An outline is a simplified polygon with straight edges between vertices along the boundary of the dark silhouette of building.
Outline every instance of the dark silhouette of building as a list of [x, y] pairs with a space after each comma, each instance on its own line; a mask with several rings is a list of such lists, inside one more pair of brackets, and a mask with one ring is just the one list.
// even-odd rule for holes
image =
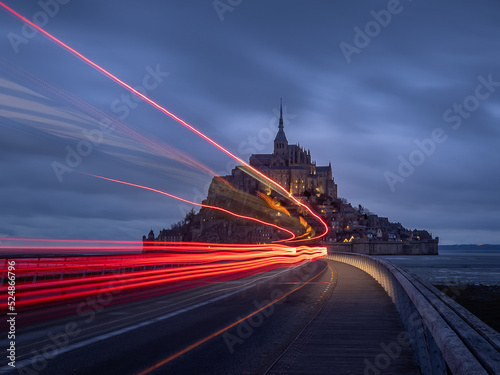
[[[399, 223], [392, 223], [386, 218], [378, 216], [360, 205], [356, 209], [344, 199], [337, 198], [337, 186], [334, 181], [331, 163], [327, 166], [318, 166], [311, 158], [311, 150], [306, 150], [298, 144], [289, 144], [284, 129], [282, 103], [280, 103], [280, 114], [277, 134], [274, 140], [274, 151], [269, 154], [251, 154], [249, 161], [250, 165], [282, 186], [301, 202], [305, 203], [324, 219], [330, 228], [329, 234], [322, 240], [330, 243], [363, 242], [396, 242], [415, 243], [419, 241], [430, 241], [432, 250], [437, 252], [437, 241], [426, 231], [408, 230]], [[243, 166], [235, 166], [230, 175], [214, 177], [210, 186], [205, 204], [220, 207], [244, 215], [254, 217], [288, 228], [294, 228], [299, 235], [313, 236], [315, 232], [323, 230], [321, 224], [309, 217], [307, 211], [295, 204], [271, 187], [269, 182], [258, 176], [248, 168]], [[182, 239], [188, 241], [226, 242], [241, 243], [264, 243], [279, 239], [284, 235], [277, 230], [242, 219], [238, 219], [214, 210], [202, 208], [198, 214], [189, 213], [183, 221], [173, 225], [171, 230], [162, 230], [156, 240], [162, 241], [166, 238]], [[154, 235], [151, 230], [149, 237]]]

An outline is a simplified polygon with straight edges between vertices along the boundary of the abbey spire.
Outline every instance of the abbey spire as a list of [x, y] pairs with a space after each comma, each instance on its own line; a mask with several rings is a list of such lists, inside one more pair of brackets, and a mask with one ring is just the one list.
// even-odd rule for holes
[[287, 155], [288, 142], [284, 131], [283, 117], [282, 108], [282, 98], [280, 98], [280, 114], [278, 132], [275, 138], [274, 143], [274, 154], [277, 155]]
[[280, 98], [280, 112], [279, 125], [279, 129], [283, 129], [284, 128], [283, 123], [282, 106], [282, 98]]

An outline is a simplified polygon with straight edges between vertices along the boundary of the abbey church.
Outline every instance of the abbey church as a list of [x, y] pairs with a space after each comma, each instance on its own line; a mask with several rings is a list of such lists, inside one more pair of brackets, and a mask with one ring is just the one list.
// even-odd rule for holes
[[[380, 217], [360, 205], [353, 207], [348, 201], [337, 196], [337, 185], [334, 181], [331, 163], [327, 166], [317, 166], [311, 157], [311, 152], [296, 144], [289, 144], [285, 132], [283, 118], [282, 104], [280, 104], [280, 114], [277, 133], [274, 140], [273, 152], [268, 154], [252, 154], [249, 159], [250, 166], [278, 183], [298, 200], [311, 208], [329, 227], [328, 233], [319, 240], [334, 249], [369, 254], [437, 254], [438, 238], [433, 239], [431, 234], [424, 230], [408, 230], [399, 223], [390, 222], [387, 217]], [[207, 196], [203, 203], [204, 207], [197, 213], [190, 211], [183, 220], [160, 232], [156, 237], [152, 230], [144, 241], [195, 241], [219, 243], [267, 243], [288, 238], [286, 233], [264, 223], [271, 223], [279, 227], [293, 230], [299, 238], [307, 239], [324, 232], [323, 226], [302, 207], [293, 203], [283, 192], [271, 189], [269, 182], [244, 165], [239, 165], [232, 170], [230, 175], [213, 177]], [[227, 210], [240, 216], [228, 215]], [[248, 217], [256, 219], [252, 221]]]
[[[282, 104], [280, 106], [280, 114], [278, 131], [274, 141], [274, 152], [271, 154], [254, 154], [250, 156], [249, 164], [256, 169], [280, 184], [294, 196], [301, 196], [305, 193], [309, 195], [314, 195], [318, 196], [325, 195], [329, 197], [333, 200], [337, 200], [337, 186], [333, 180], [331, 164], [327, 166], [317, 166], [315, 162], [311, 160], [311, 155], [310, 150], [306, 150], [295, 144], [289, 144], [285, 134], [283, 121]], [[242, 170], [237, 168], [233, 171], [231, 176], [223, 177], [241, 191], [251, 192], [258, 189], [257, 181]]]

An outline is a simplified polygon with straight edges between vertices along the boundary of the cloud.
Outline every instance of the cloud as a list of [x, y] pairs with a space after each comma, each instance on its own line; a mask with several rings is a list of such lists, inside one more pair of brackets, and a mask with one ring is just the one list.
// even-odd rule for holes
[[[480, 75], [500, 81], [500, 54], [498, 48], [500, 7], [492, 0], [478, 2], [402, 2], [403, 10], [347, 64], [338, 44], [342, 42], [353, 43], [355, 26], [363, 28], [373, 17], [369, 11], [386, 9], [387, 1], [339, 2], [326, 3], [291, 1], [285, 3], [262, 1], [244, 2], [221, 21], [209, 1], [167, 3], [157, 0], [145, 4], [132, 1], [90, 1], [65, 4], [46, 28], [132, 85], [140, 84], [147, 66], [160, 66], [171, 74], [149, 95], [235, 152], [264, 128], [270, 128], [280, 96], [294, 118], [285, 127], [289, 141], [311, 149], [312, 157], [322, 165], [331, 160], [340, 195], [406, 226], [429, 229], [445, 242], [500, 242], [500, 233], [492, 223], [498, 222], [500, 181], [496, 172], [500, 157], [497, 146], [500, 90], [496, 91], [454, 131], [443, 119], [443, 112], [473, 93]], [[74, 135], [102, 118], [62, 99], [53, 92], [67, 92], [108, 116], [116, 116], [111, 106], [125, 91], [38, 35], [15, 54], [6, 36], [9, 31], [20, 32], [20, 23], [1, 12], [0, 41], [4, 53], [0, 67], [0, 111], [0, 154], [2, 202], [9, 213], [0, 224], [0, 231], [29, 236], [58, 231], [47, 228], [49, 223], [64, 228], [60, 231], [78, 237], [117, 235], [134, 239], [154, 224], [156, 230], [180, 218], [181, 214], [175, 202], [162, 208], [165, 199], [68, 174], [60, 185], [49, 165], [55, 160], [64, 160], [67, 145], [74, 147], [82, 137]], [[145, 147], [146, 139], [179, 151], [218, 173], [227, 171], [228, 157], [143, 102], [126, 118], [126, 124], [145, 137], [140, 143], [119, 132], [113, 133], [100, 150], [86, 158], [82, 165], [87, 171], [110, 173], [123, 180], [160, 186], [191, 198], [204, 193], [211, 176], [190, 165], [189, 169], [157, 148]], [[415, 140], [428, 138], [436, 127], [443, 128], [449, 138], [391, 193], [383, 173], [397, 170], [399, 154], [406, 158], [416, 148]], [[11, 2], [7, 3], [29, 17], [38, 10], [38, 4]], [[16, 198], [9, 202], [15, 188], [23, 192], [24, 202]], [[60, 220], [61, 212], [70, 212], [71, 221]], [[42, 220], [28, 215], [30, 204]], [[262, 152], [270, 152], [273, 144], [264, 142]], [[40, 82], [48, 82], [56, 89], [51, 93]], [[89, 209], [91, 195], [99, 209]], [[18, 74], [22, 70], [29, 72], [35, 79]], [[53, 209], [47, 202], [58, 202], [59, 207]], [[76, 210], [74, 200], [85, 202]], [[16, 101], [8, 101], [17, 89]], [[123, 208], [134, 202], [128, 214]]]

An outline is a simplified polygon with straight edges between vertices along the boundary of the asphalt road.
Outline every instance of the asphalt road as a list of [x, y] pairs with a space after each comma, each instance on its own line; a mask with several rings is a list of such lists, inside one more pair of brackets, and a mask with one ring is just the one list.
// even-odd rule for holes
[[[201, 286], [175, 293], [138, 299], [116, 305], [112, 302], [124, 296], [105, 296], [72, 306], [73, 314], [19, 329], [16, 334], [16, 369], [9, 368], [4, 355], [0, 360], [0, 373], [41, 374], [220, 374], [263, 374], [280, 355], [318, 311], [333, 289], [335, 270], [322, 260], [292, 269], [281, 269], [243, 279]], [[9, 347], [3, 337], [0, 343], [2, 348]], [[16, 319], [22, 322], [22, 311]], [[40, 311], [40, 315], [53, 313]]]

